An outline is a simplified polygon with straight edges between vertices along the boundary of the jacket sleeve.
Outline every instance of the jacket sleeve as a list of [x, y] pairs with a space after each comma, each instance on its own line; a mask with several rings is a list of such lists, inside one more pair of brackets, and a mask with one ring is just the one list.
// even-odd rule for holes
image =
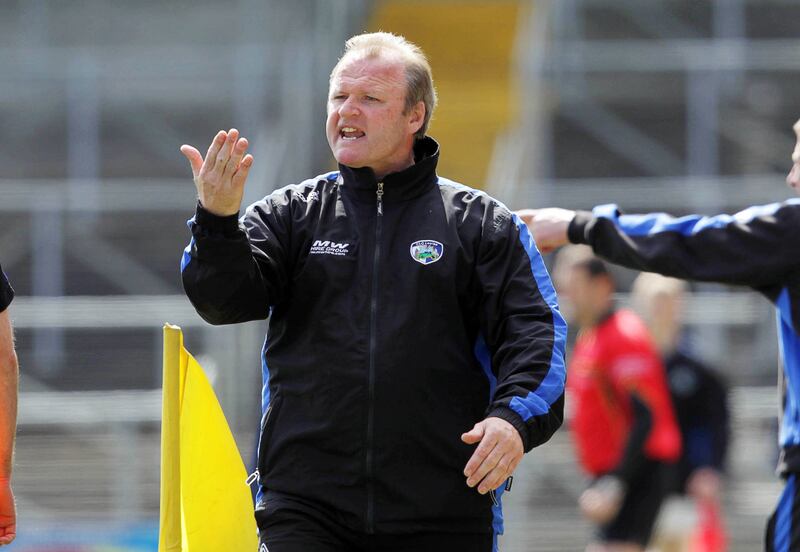
[[215, 325], [236, 323], [267, 318], [270, 309], [284, 294], [287, 280], [286, 245], [288, 229], [281, 215], [281, 209], [288, 210], [288, 205], [276, 205], [269, 197], [251, 206], [240, 221], [236, 215], [220, 217], [209, 212], [198, 202], [196, 213], [188, 222], [192, 237], [181, 261], [182, 280], [186, 294], [203, 319]]
[[800, 230], [800, 200], [795, 199], [784, 202], [749, 208], [734, 215], [701, 216], [693, 215], [677, 218], [661, 213], [638, 215], [622, 215], [616, 205], [597, 206], [592, 212], [578, 212], [568, 228], [570, 242], [590, 245], [596, 253], [612, 262], [636, 269], [655, 272], [680, 278], [760, 287], [770, 285], [782, 280], [790, 270], [796, 270], [797, 260], [800, 256], [800, 241], [796, 238]]
[[564, 389], [566, 375], [564, 359], [567, 326], [559, 311], [555, 292], [541, 257], [525, 225], [520, 219], [498, 204], [492, 203], [484, 222], [484, 233], [479, 250], [477, 265], [478, 280], [482, 289], [481, 334], [476, 353], [495, 386], [487, 415], [506, 419], [519, 431], [526, 452], [549, 439], [563, 421]]

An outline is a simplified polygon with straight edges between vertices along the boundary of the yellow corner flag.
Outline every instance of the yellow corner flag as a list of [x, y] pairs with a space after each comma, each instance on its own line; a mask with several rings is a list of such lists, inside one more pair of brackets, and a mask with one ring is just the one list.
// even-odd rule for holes
[[199, 364], [183, 347], [183, 336], [180, 328], [166, 324], [164, 329], [163, 388], [161, 455], [161, 488], [159, 552], [181, 552], [256, 551], [258, 540], [251, 495], [245, 482], [247, 475], [242, 459], [213, 390]]

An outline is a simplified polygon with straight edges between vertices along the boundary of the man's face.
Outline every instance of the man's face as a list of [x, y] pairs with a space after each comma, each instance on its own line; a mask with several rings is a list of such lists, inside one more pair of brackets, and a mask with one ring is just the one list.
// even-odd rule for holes
[[797, 137], [797, 142], [792, 156], [793, 166], [787, 177], [787, 184], [800, 196], [800, 120], [798, 120], [793, 127]]
[[326, 131], [329, 144], [336, 160], [340, 163], [354, 168], [371, 167], [379, 178], [391, 172], [399, 171], [413, 164], [413, 151], [414, 133], [422, 126], [425, 105], [421, 102], [404, 114], [407, 89], [405, 69], [401, 60], [380, 57], [345, 59], [331, 80], [327, 109]]

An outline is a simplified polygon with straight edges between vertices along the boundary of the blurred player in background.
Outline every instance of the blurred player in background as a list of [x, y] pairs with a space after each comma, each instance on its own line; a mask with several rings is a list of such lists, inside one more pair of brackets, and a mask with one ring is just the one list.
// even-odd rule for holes
[[205, 158], [191, 145], [181, 148], [191, 164], [199, 199], [182, 268], [184, 286], [191, 301], [207, 322], [223, 324], [271, 318], [264, 350], [264, 380], [259, 469], [254, 476], [261, 485], [256, 512], [263, 548], [275, 552], [340, 552], [393, 550], [487, 552], [496, 548], [502, 520], [498, 501], [524, 453], [547, 440], [562, 423], [565, 373], [563, 356], [566, 330], [550, 280], [525, 224], [488, 195], [436, 176], [439, 145], [425, 133], [435, 102], [430, 66], [420, 50], [400, 37], [381, 32], [351, 38], [329, 81], [327, 137], [340, 169], [277, 191], [248, 208], [241, 221], [237, 217], [252, 159], [236, 130], [217, 134]]
[[[638, 269], [680, 278], [748, 286], [764, 295], [776, 306], [781, 359], [783, 400], [779, 439], [781, 455], [778, 471], [787, 483], [766, 529], [766, 550], [800, 552], [800, 375], [800, 199], [790, 199], [780, 203], [751, 207], [734, 215], [672, 217], [666, 214], [623, 215], [616, 205], [602, 205], [589, 212], [552, 208], [519, 212], [530, 228], [541, 251], [551, 251], [570, 242], [590, 245], [596, 254], [612, 262]], [[793, 166], [786, 180], [790, 188], [800, 195], [800, 120], [793, 125], [798, 140], [792, 156]]]
[[672, 491], [692, 499], [688, 505], [685, 499], [673, 499], [669, 501], [660, 518], [658, 536], [663, 549], [669, 540], [675, 550], [698, 552], [723, 552], [726, 540], [721, 508], [722, 473], [728, 446], [729, 422], [726, 388], [715, 372], [693, 357], [681, 346], [683, 329], [681, 318], [684, 293], [687, 287], [685, 281], [650, 273], [641, 273], [634, 282], [631, 295], [632, 305], [644, 319], [666, 366], [669, 387], [682, 437], [682, 450]]
[[581, 466], [595, 480], [579, 499], [582, 512], [599, 526], [597, 541], [589, 545], [587, 552], [641, 552], [647, 546], [661, 504], [667, 493], [673, 463], [680, 455], [680, 437], [669, 396], [664, 370], [656, 350], [642, 321], [632, 311], [615, 309], [614, 301], [615, 283], [604, 262], [594, 256], [588, 248], [577, 247], [566, 250], [559, 255], [555, 276], [558, 292], [568, 305], [572, 321], [579, 325], [579, 332], [569, 365], [568, 394], [572, 416], [571, 428]]
[[16, 515], [14, 498], [11, 487], [12, 462], [16, 424], [18, 384], [18, 367], [13, 338], [13, 333], [8, 308], [14, 296], [13, 290], [0, 267], [0, 546], [10, 544], [16, 537]]

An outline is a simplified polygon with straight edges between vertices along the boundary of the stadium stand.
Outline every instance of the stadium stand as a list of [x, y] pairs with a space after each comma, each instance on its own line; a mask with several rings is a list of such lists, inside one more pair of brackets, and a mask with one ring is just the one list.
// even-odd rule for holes
[[[434, 115], [430, 133], [439, 141], [443, 152], [439, 168], [441, 174], [470, 186], [483, 187], [497, 135], [516, 119], [519, 100], [515, 80], [513, 52], [519, 23], [525, 19], [527, 3], [513, 0], [500, 1], [496, 0], [449, 2], [429, 2], [422, 0], [392, 0], [378, 3], [370, 22], [370, 30], [388, 30], [403, 35], [423, 49], [432, 65], [439, 103]], [[492, 32], [482, 31], [489, 24]]]

